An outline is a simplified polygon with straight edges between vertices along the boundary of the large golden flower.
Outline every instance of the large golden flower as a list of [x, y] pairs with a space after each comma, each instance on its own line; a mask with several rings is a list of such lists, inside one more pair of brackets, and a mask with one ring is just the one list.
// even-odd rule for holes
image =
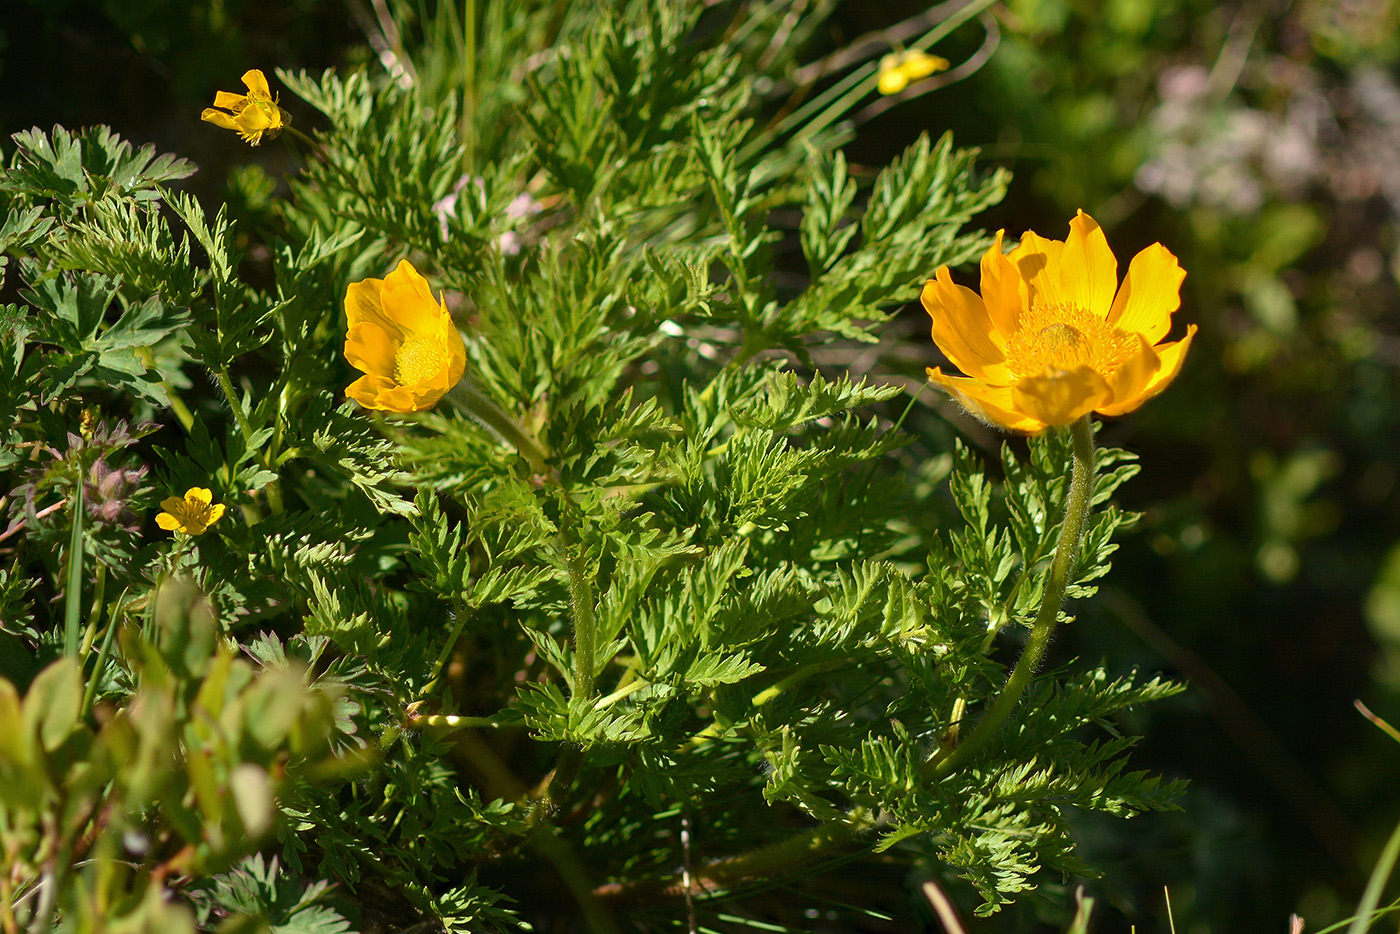
[[405, 413], [428, 409], [461, 380], [465, 370], [465, 345], [444, 304], [433, 299], [427, 282], [406, 259], [382, 280], [373, 278], [350, 284], [344, 301], [349, 325], [343, 353], [348, 361], [366, 374], [347, 387], [346, 394], [366, 408]]
[[1028, 231], [1017, 248], [1003, 255], [1001, 230], [981, 261], [981, 295], [953, 283], [946, 265], [924, 288], [921, 301], [932, 318], [933, 341], [967, 377], [945, 376], [938, 367], [927, 370], [931, 380], [948, 391], [971, 414], [1008, 429], [1030, 432], [1070, 424], [1091, 411], [1108, 416], [1125, 415], [1162, 391], [1178, 373], [1197, 327], [1191, 325], [1182, 340], [1160, 344], [1171, 328], [1171, 316], [1180, 305], [1179, 290], [1185, 275], [1174, 255], [1158, 242], [1136, 254], [1120, 288], [1116, 260], [1098, 224], [1081, 210], [1071, 224], [1067, 241], [1048, 240]]
[[265, 76], [260, 70], [251, 69], [241, 77], [249, 93], [242, 95], [221, 91], [216, 92], [214, 107], [203, 109], [201, 119], [223, 128], [236, 131], [250, 145], [257, 146], [264, 137], [275, 138], [291, 120], [287, 112], [278, 106], [277, 100], [272, 94]]

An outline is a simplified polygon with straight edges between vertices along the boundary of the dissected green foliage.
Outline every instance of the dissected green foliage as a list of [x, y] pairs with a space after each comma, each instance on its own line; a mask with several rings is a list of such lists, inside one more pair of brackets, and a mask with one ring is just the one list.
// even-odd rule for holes
[[[848, 166], [829, 114], [801, 126], [767, 119], [755, 76], [784, 73], [782, 4], [742, 10], [726, 25], [688, 5], [637, 4], [605, 11], [487, 5], [477, 54], [465, 58], [452, 9], [423, 24], [411, 80], [281, 74], [318, 141], [285, 194], [239, 222], [168, 186], [191, 168], [98, 131], [21, 134], [0, 184], [7, 285], [20, 299], [0, 312], [0, 407], [10, 412], [0, 458], [14, 532], [0, 568], [0, 846], [5, 854], [2, 931], [54, 910], [75, 932], [171, 925], [328, 932], [349, 930], [355, 916], [429, 919], [452, 931], [545, 927], [572, 914], [595, 930], [681, 918], [678, 870], [693, 858], [703, 897], [742, 915], [748, 885], [814, 867], [804, 856], [747, 863], [741, 853], [820, 830], [836, 855], [870, 848], [971, 882], [990, 912], [1050, 872], [1082, 873], [1067, 823], [1076, 809], [1123, 815], [1169, 806], [1179, 788], [1128, 768], [1114, 713], [1174, 693], [1172, 684], [1085, 667], [1045, 673], [1012, 722], [966, 767], [934, 783], [925, 762], [951, 747], [1005, 679], [998, 634], [1017, 640], [1037, 610], [1066, 496], [1069, 446], [1052, 434], [992, 466], [959, 445], [945, 496], [895, 457], [908, 439], [888, 421], [898, 390], [815, 368], [812, 348], [838, 340], [870, 341], [936, 267], [971, 259], [988, 241], [964, 226], [1003, 193], [1005, 177], [975, 171], [972, 153], [924, 135], [878, 174]], [[470, 380], [551, 452], [544, 471], [450, 404], [414, 417], [374, 415], [341, 402], [344, 289], [408, 256], [445, 290], [466, 338]], [[1107, 451], [1070, 597], [1090, 597], [1129, 519], [1107, 500], [1135, 468], [1126, 452]], [[229, 513], [200, 537], [172, 539], [151, 522], [157, 501], [205, 486]], [[681, 850], [681, 820], [696, 828], [694, 858]]]

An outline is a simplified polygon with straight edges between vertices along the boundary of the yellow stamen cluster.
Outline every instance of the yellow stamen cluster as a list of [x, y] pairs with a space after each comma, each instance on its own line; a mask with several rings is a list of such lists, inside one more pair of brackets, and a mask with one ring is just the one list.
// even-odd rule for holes
[[1006, 364], [1018, 380], [1049, 373], [1063, 373], [1085, 364], [1106, 378], [1118, 370], [1137, 348], [1133, 338], [1080, 306], [1066, 303], [1051, 304], [1036, 303], [1022, 312], [1017, 330], [1010, 335], [1006, 349]]
[[425, 382], [440, 372], [447, 363], [447, 354], [443, 341], [439, 339], [418, 337], [406, 340], [398, 350], [395, 356], [394, 372], [397, 382], [405, 385]]

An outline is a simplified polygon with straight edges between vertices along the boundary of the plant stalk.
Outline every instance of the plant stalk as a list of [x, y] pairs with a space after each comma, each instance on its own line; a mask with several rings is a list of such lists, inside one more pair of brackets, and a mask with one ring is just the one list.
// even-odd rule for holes
[[456, 404], [464, 413], [512, 446], [529, 462], [532, 472], [543, 475], [547, 471], [546, 460], [550, 454], [539, 440], [522, 428], [486, 395], [472, 383], [470, 377], [465, 377], [449, 391], [446, 398]]
[[945, 758], [939, 759], [937, 752], [925, 764], [923, 773], [936, 779], [944, 777], [963, 765], [992, 738], [1010, 714], [1030, 683], [1043, 657], [1055, 629], [1073, 565], [1081, 544], [1087, 519], [1091, 509], [1096, 464], [1093, 428], [1088, 414], [1072, 424], [1073, 459], [1070, 484], [1065, 513], [1040, 608], [1025, 647], [1001, 693], [965, 741]]

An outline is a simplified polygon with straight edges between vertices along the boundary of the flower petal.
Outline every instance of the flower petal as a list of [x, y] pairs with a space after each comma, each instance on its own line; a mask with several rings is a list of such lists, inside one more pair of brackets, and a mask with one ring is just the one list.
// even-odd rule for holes
[[1196, 325], [1189, 325], [1185, 337], [1178, 341], [1169, 344], [1159, 345], [1154, 348], [1161, 361], [1159, 369], [1147, 384], [1139, 398], [1139, 405], [1163, 391], [1178, 374], [1184, 362], [1186, 353], [1198, 329]]
[[208, 507], [212, 500], [212, 493], [209, 488], [190, 488], [185, 495], [185, 499], [187, 503], [196, 504], [203, 507]]
[[160, 512], [156, 517], [156, 523], [162, 529], [168, 531], [174, 531], [179, 529], [182, 524], [179, 519], [167, 512]]
[[396, 347], [392, 337], [377, 321], [362, 321], [349, 327], [343, 350], [346, 360], [353, 366], [365, 373], [389, 379], [394, 376]]
[[1004, 355], [998, 343], [1006, 339], [996, 332], [981, 298], [974, 291], [953, 284], [947, 266], [938, 270], [938, 278], [926, 281], [920, 300], [931, 317], [933, 340], [953, 364], [969, 376], [1000, 382], [1010, 381], [1010, 374], [1004, 363]]
[[1070, 223], [1070, 231], [1061, 256], [1061, 275], [1068, 301], [1101, 318], [1107, 319], [1117, 285], [1117, 262], [1099, 225], [1081, 209]]
[[380, 295], [381, 306], [384, 314], [407, 332], [424, 336], [440, 332], [442, 307], [433, 297], [427, 281], [407, 260], [401, 260], [397, 267], [385, 277]]
[[171, 496], [161, 501], [161, 508], [167, 512], [178, 515], [184, 513], [186, 501], [183, 497], [175, 497]]
[[986, 311], [995, 329], [1005, 336], [1014, 333], [1019, 323], [1020, 312], [1026, 306], [1028, 299], [1028, 286], [1013, 263], [1003, 252], [1002, 245], [1004, 230], [998, 230], [994, 244], [984, 254], [980, 264], [982, 297]]
[[248, 100], [247, 96], [224, 91], [217, 91], [215, 96], [214, 107], [237, 113], [247, 106]]
[[1080, 366], [1071, 370], [1050, 372], [1022, 380], [1011, 387], [1011, 399], [1014, 410], [1052, 426], [1068, 425], [1106, 402], [1111, 396], [1111, 391], [1102, 377], [1089, 366]]
[[249, 90], [251, 96], [260, 96], [268, 100], [272, 99], [271, 91], [265, 76], [262, 71], [255, 69], [249, 69], [242, 77], [242, 81]]
[[346, 288], [345, 307], [348, 327], [352, 328], [356, 325], [365, 322], [372, 322], [378, 325], [397, 343], [403, 341], [403, 332], [399, 325], [385, 316], [381, 302], [383, 279], [369, 278], [353, 283]]
[[1122, 415], [1137, 408], [1144, 400], [1143, 393], [1161, 366], [1161, 361], [1154, 348], [1138, 334], [1138, 351], [1108, 377], [1107, 381], [1112, 391], [1112, 402], [1096, 408], [1099, 413], [1106, 416]]
[[1028, 301], [1047, 305], [1068, 304], [1069, 297], [1062, 278], [1061, 259], [1065, 246], [1063, 242], [1044, 238], [1030, 230], [1023, 234], [1019, 246], [1008, 255], [1008, 259], [1016, 268], [1020, 276], [1028, 285]]
[[1046, 427], [1045, 423], [1014, 410], [1011, 398], [1011, 386], [993, 386], [979, 380], [944, 376], [939, 368], [928, 368], [927, 373], [930, 380], [943, 388], [967, 411], [984, 422], [1014, 431], [1035, 432], [1042, 430]]
[[226, 509], [225, 504], [213, 504], [208, 510], [204, 520], [206, 526], [211, 525], [218, 521], [224, 514]]
[[239, 126], [232, 115], [212, 108], [205, 108], [201, 113], [201, 120], [215, 125], [221, 128], [231, 130], [238, 130]]
[[1150, 343], [1156, 344], [1169, 332], [1171, 324], [1171, 316], [1180, 306], [1180, 288], [1186, 274], [1181, 268], [1176, 257], [1158, 242], [1142, 250], [1132, 260], [1124, 281], [1114, 301], [1108, 319], [1109, 323], [1124, 331], [1140, 333]]

